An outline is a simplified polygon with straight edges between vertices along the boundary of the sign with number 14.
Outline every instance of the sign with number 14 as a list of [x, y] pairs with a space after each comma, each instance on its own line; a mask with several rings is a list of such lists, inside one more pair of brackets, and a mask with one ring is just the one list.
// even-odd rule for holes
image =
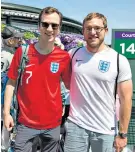
[[112, 32], [112, 48], [121, 54], [122, 54], [128, 58], [130, 59], [134, 59], [135, 57], [135, 29], [113, 29]]

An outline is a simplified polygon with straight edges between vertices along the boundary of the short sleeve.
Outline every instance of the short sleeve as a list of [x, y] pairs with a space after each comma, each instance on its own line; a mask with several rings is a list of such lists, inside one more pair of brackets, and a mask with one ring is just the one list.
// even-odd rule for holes
[[120, 82], [124, 81], [129, 80], [133, 77], [132, 76], [130, 65], [127, 59], [127, 58], [122, 55], [119, 55], [119, 71], [118, 82]]
[[18, 70], [20, 63], [22, 51], [21, 47], [16, 50], [11, 63], [10, 68], [9, 66], [8, 77], [11, 79], [16, 80], [18, 76]]

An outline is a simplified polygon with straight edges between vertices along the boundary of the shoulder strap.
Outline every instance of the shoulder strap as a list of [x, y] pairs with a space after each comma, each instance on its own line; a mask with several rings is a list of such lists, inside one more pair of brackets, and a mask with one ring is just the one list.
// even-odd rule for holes
[[18, 70], [18, 76], [15, 88], [16, 88], [15, 91], [16, 94], [18, 89], [18, 88], [21, 76], [24, 70], [25, 66], [28, 61], [28, 56], [27, 56], [29, 48], [29, 45], [25, 44], [27, 45], [22, 45], [22, 54], [20, 64]]
[[[115, 103], [116, 105], [116, 101], [117, 89], [118, 84], [117, 80], [118, 82], [119, 69], [119, 53], [117, 53], [117, 74], [115, 82], [115, 94], [114, 95], [115, 99]], [[115, 135], [117, 135], [118, 126], [118, 122], [116, 116], [116, 106], [115, 109]]]
[[22, 45], [22, 54], [20, 64], [18, 70], [18, 76], [16, 81], [15, 90], [14, 88], [14, 93], [13, 98], [14, 96], [13, 101], [16, 103], [14, 103], [15, 105], [15, 109], [18, 109], [18, 104], [16, 99], [14, 101], [14, 97], [15, 99], [16, 97], [17, 92], [21, 79], [21, 77], [27, 62], [29, 61], [28, 57], [27, 53], [28, 55], [29, 45], [25, 44], [27, 45]]
[[71, 58], [70, 66], [71, 70], [72, 73], [72, 62], [73, 58], [79, 49], [83, 47], [80, 47], [76, 49], [73, 54]]
[[117, 74], [115, 84], [116, 82], [115, 87], [115, 100], [116, 102], [117, 89], [117, 84], [119, 72], [119, 53], [117, 53]]

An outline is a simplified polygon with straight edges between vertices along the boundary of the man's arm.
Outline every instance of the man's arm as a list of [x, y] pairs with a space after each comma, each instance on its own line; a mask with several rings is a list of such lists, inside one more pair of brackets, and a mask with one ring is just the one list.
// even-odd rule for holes
[[118, 94], [120, 98], [121, 103], [120, 106], [120, 115], [119, 128], [119, 132], [123, 133], [127, 133], [128, 129], [129, 122], [130, 120], [132, 105], [132, 94], [133, 90], [132, 85], [132, 80], [127, 80], [129, 81], [125, 81], [118, 84]]
[[10, 108], [12, 99], [15, 86], [16, 82], [15, 80], [9, 79], [7, 83], [5, 92], [4, 103], [4, 122], [5, 126], [9, 132], [10, 131], [11, 131], [14, 125], [13, 119], [10, 114]]
[[[132, 101], [132, 94], [133, 90], [132, 85], [132, 80], [129, 80], [121, 82], [118, 84], [118, 94], [120, 98], [121, 103], [120, 104], [120, 115], [119, 128], [119, 132], [122, 133], [126, 134], [128, 131], [128, 127], [131, 115]], [[116, 152], [120, 152], [127, 144], [127, 137], [123, 138], [122, 139], [119, 135], [117, 136], [116, 137], [114, 143], [114, 147], [116, 148]]]

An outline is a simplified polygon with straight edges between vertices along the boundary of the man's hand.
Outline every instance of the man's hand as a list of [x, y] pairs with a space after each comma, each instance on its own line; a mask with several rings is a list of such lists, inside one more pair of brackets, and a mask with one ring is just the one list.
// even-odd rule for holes
[[116, 152], [121, 152], [123, 149], [127, 144], [127, 138], [122, 138], [118, 136], [117, 135], [114, 142], [114, 146], [116, 150]]
[[6, 114], [5, 116], [4, 114], [4, 124], [7, 130], [7, 131], [11, 131], [12, 130], [14, 126], [14, 122], [12, 116], [10, 114]]

